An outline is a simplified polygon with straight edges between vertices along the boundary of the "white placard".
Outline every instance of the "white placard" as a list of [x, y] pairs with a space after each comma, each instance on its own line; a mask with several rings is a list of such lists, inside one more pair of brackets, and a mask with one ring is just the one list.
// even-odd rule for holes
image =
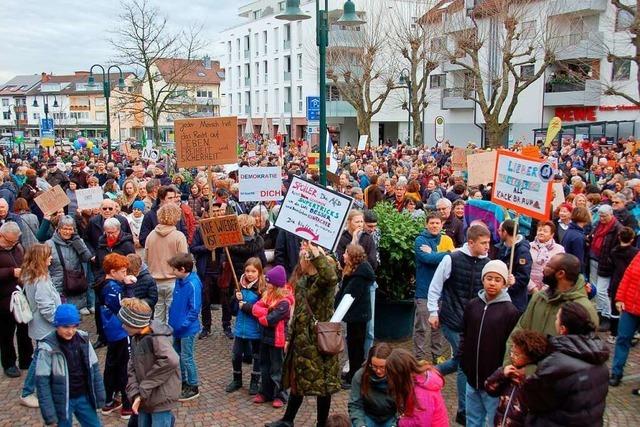
[[77, 201], [78, 209], [84, 210], [97, 208], [101, 206], [103, 199], [103, 192], [102, 188], [98, 187], [93, 187], [91, 188], [83, 189], [79, 189], [75, 190]]
[[147, 146], [142, 151], [141, 157], [143, 160], [158, 161], [160, 158], [160, 152], [158, 149], [154, 149]]
[[331, 190], [294, 176], [288, 191], [283, 202], [276, 221], [275, 226], [316, 244], [332, 251], [340, 237], [348, 213], [351, 207], [353, 199], [342, 194]]
[[240, 167], [238, 176], [239, 182], [239, 199], [241, 202], [254, 201], [273, 201], [282, 199], [282, 175], [280, 167]]
[[329, 322], [341, 322], [344, 317], [348, 311], [355, 299], [351, 294], [345, 294], [339, 304]]
[[363, 151], [366, 149], [366, 145], [368, 137], [368, 135], [361, 135], [359, 139], [357, 150], [358, 151]]

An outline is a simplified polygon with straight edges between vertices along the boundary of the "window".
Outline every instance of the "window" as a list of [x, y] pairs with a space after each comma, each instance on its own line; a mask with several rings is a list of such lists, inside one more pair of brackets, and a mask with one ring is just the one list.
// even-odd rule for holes
[[279, 9], [280, 11], [284, 11], [285, 10], [285, 6], [286, 2], [284, 1], [280, 1], [278, 4]]
[[232, 56], [232, 44], [230, 40], [229, 42], [228, 40], [227, 45], [228, 60], [230, 63]]
[[2, 106], [5, 107], [9, 106], [9, 99], [7, 98], [2, 98]]
[[239, 91], [237, 94], [237, 106], [238, 114], [242, 114], [242, 105], [241, 94]]
[[70, 114], [70, 118], [73, 119], [89, 119], [89, 113], [87, 112], [80, 112], [72, 111]]
[[32, 118], [33, 116], [33, 120], [40, 120], [40, 113], [33, 113]]
[[301, 80], [302, 80], [302, 54], [298, 54], [297, 57], [298, 75], [298, 79]]
[[303, 108], [303, 97], [302, 86], [298, 86], [297, 89], [298, 108], [298, 112], [302, 112]]
[[302, 45], [302, 38], [303, 40], [302, 31], [302, 21], [298, 21], [296, 24], [297, 26], [296, 35], [297, 33], [298, 43], [298, 47], [301, 47]]
[[66, 113], [62, 113], [58, 112], [60, 113], [53, 113], [53, 119], [56, 120], [62, 120], [67, 118], [67, 114]]
[[615, 26], [615, 32], [623, 31], [627, 31], [633, 23], [635, 17], [627, 11], [620, 9], [618, 9], [616, 13]]
[[580, 17], [578, 17], [570, 20], [569, 24], [569, 28], [570, 28], [569, 34], [582, 34], [584, 31], [584, 18]]
[[260, 34], [256, 33], [254, 35], [254, 46], [255, 56], [257, 57], [259, 54], [259, 35]]
[[264, 60], [266, 61], [263, 61], [264, 79], [264, 84], [268, 84], [268, 61]]
[[254, 66], [255, 72], [255, 81], [256, 85], [259, 85], [260, 81], [259, 77], [260, 69], [260, 64], [259, 62], [255, 62]]
[[524, 80], [528, 80], [533, 78], [535, 73], [535, 65], [533, 64], [527, 64], [529, 65], [524, 65], [520, 67], [520, 78]]
[[106, 121], [106, 113], [104, 112], [96, 112], [96, 121], [101, 122]]
[[239, 62], [241, 54], [241, 49], [240, 38], [236, 39], [236, 43], [237, 59]]
[[268, 101], [268, 90], [264, 90], [263, 94], [264, 104], [264, 112], [267, 113], [268, 113], [269, 102]]
[[11, 118], [11, 112], [9, 111], [4, 111], [3, 114], [3, 120], [10, 120]]
[[277, 58], [275, 58], [274, 63], [274, 71], [273, 76], [274, 74], [274, 78], [273, 82], [275, 83], [278, 83], [279, 79], [278, 80], [279, 70], [279, 59]]
[[263, 31], [263, 52], [266, 56], [268, 49], [268, 33], [265, 29], [265, 31]]
[[229, 94], [229, 99], [230, 115], [234, 114], [233, 113], [233, 94]]
[[256, 113], [260, 113], [260, 93], [259, 91], [255, 91], [255, 95], [254, 99], [255, 105]]
[[230, 87], [231, 88], [233, 84], [232, 73], [232, 69], [230, 66], [227, 72], [226, 70], [226, 79], [229, 81]]
[[435, 51], [436, 52], [442, 51], [444, 50], [446, 46], [444, 37], [439, 37], [431, 40], [430, 43], [431, 50]]
[[287, 49], [290, 47], [291, 35], [291, 29], [290, 24], [285, 24], [283, 28], [283, 49]]
[[430, 89], [436, 89], [443, 88], [445, 87], [446, 79], [446, 75], [444, 74], [436, 74], [434, 75], [430, 75]]
[[276, 27], [274, 29], [274, 41], [273, 39], [274, 52], [278, 52], [279, 42], [279, 29], [280, 28]]
[[259, 10], [255, 11], [253, 11], [253, 19], [256, 20], [260, 18], [261, 16], [261, 11]]
[[612, 72], [612, 80], [616, 81], [623, 80], [630, 80], [630, 73], [631, 61], [627, 59], [614, 59], [613, 63]]
[[531, 20], [533, 21], [526, 21], [522, 23], [521, 36], [521, 38], [526, 39], [530, 39], [534, 38], [536, 27], [535, 29], [536, 21]]
[[237, 79], [237, 87], [240, 87], [241, 85], [241, 67], [239, 66], [236, 67]]
[[275, 111], [273, 112], [277, 113], [280, 113], [280, 104], [279, 89], [276, 88], [274, 92]]
[[[95, 106], [105, 106], [106, 104], [106, 99], [103, 97], [99, 97], [95, 99]], [[87, 101], [86, 105], [89, 105], [89, 99], [87, 99]]]

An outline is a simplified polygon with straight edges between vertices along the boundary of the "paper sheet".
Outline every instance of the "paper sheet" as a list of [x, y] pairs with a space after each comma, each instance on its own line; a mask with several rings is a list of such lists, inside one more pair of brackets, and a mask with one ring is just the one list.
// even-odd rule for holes
[[349, 294], [345, 294], [330, 320], [330, 322], [341, 322], [343, 318], [346, 314], [351, 306], [355, 298]]

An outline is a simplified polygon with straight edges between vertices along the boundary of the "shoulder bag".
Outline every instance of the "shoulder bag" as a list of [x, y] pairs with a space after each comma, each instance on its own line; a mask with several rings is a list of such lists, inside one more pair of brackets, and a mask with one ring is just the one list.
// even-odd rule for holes
[[316, 337], [316, 343], [320, 353], [327, 356], [332, 356], [341, 353], [344, 349], [344, 342], [341, 322], [319, 322], [311, 310], [305, 293], [304, 299], [306, 308], [313, 322], [313, 326]]
[[66, 269], [65, 262], [58, 244], [54, 243], [63, 271], [63, 292], [65, 296], [75, 296], [80, 295], [88, 290], [89, 286], [84, 271], [70, 271]]

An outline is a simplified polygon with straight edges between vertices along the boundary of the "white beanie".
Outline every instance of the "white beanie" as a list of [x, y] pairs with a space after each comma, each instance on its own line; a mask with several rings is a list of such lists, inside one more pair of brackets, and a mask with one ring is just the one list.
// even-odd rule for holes
[[509, 274], [507, 265], [503, 261], [497, 260], [490, 260], [484, 267], [482, 271], [482, 279], [487, 273], [491, 272], [495, 273], [501, 276], [504, 280], [506, 285], [507, 281], [508, 283], [508, 278]]

